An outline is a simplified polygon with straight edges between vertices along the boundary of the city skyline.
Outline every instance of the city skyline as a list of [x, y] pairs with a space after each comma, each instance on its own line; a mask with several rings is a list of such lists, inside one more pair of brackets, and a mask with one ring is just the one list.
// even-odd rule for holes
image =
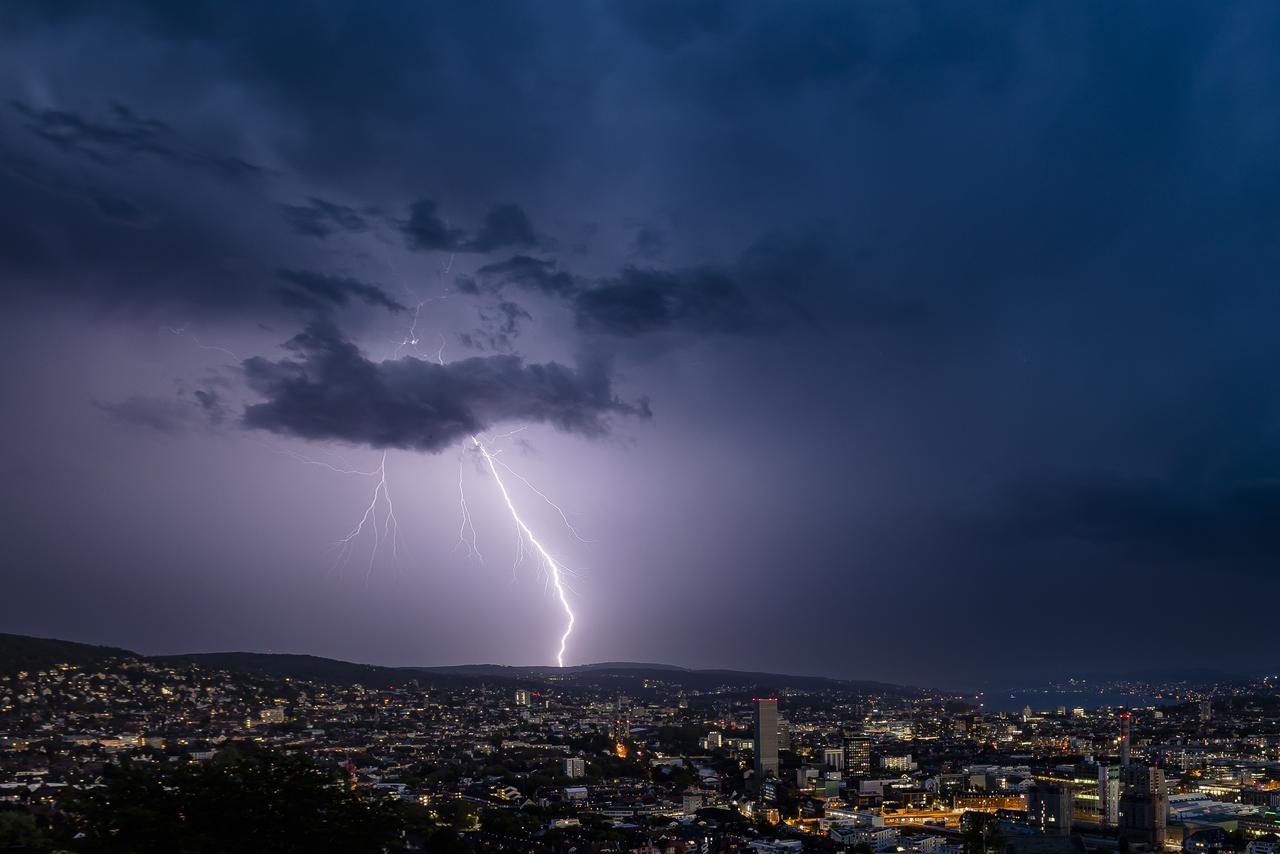
[[161, 652], [278, 651], [390, 666], [644, 662], [951, 688], [1033, 685], [1073, 675], [1207, 669], [1255, 677], [1275, 666], [1270, 604], [1280, 592], [1280, 357], [1276, 170], [1279, 9], [1259, 3], [1161, 8], [792, 3], [497, 4], [276, 5], [124, 2], [118, 5], [13, 3], [0, 10], [0, 290], [5, 425], [0, 464], [5, 547], [0, 631]]

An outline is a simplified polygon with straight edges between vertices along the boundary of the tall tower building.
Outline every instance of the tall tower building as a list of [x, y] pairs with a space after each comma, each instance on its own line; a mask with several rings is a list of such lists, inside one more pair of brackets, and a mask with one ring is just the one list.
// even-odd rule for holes
[[1126, 712], [1120, 714], [1121, 739], [1120, 750], [1120, 762], [1122, 767], [1127, 767], [1130, 763], [1131, 732], [1130, 731], [1130, 714]]
[[777, 777], [779, 768], [778, 761], [778, 711], [776, 698], [756, 698], [754, 722], [754, 767], [757, 778], [762, 779], [770, 775]]
[[1104, 760], [1098, 767], [1098, 782], [1099, 822], [1103, 828], [1116, 826], [1118, 822], [1119, 795], [1120, 791], [1119, 767], [1108, 765]]
[[1119, 811], [1119, 829], [1122, 837], [1155, 845], [1163, 845], [1166, 835], [1166, 819], [1168, 808], [1168, 799], [1163, 770], [1139, 765], [1130, 765], [1121, 768]]

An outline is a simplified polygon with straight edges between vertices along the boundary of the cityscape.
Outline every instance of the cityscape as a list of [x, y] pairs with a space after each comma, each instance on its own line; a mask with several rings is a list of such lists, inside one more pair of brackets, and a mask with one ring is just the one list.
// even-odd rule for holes
[[618, 664], [575, 668], [382, 668], [290, 656], [197, 655], [148, 658], [118, 650], [5, 635], [0, 641], [0, 799], [12, 819], [0, 829], [52, 847], [86, 833], [105, 846], [79, 815], [75, 792], [113, 791], [121, 767], [233, 766], [238, 757], [302, 756], [323, 771], [332, 789], [402, 810], [385, 819], [388, 850], [707, 852], [921, 852], [925, 854], [1048, 854], [1089, 851], [1276, 852], [1280, 846], [1280, 702], [1275, 678], [1123, 680], [1090, 688], [1140, 692], [1160, 698], [1143, 706], [1025, 707], [1015, 712], [987, 712], [981, 696], [819, 678]]
[[1280, 1], [1250, 0], [2, 0], [0, 26], [0, 854], [1280, 854]]

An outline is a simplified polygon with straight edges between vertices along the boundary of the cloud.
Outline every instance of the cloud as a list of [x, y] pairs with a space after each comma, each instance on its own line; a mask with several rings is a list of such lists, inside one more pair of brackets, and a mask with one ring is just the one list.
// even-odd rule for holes
[[310, 440], [347, 442], [375, 447], [438, 452], [475, 433], [509, 421], [546, 423], [564, 431], [595, 438], [607, 434], [612, 416], [649, 417], [647, 402], [627, 403], [615, 396], [607, 366], [599, 363], [572, 368], [555, 362], [528, 364], [511, 354], [474, 357], [441, 365], [410, 357], [373, 363], [332, 325], [315, 321], [286, 345], [296, 357], [273, 361], [258, 356], [243, 363], [248, 385], [266, 400], [245, 407], [244, 426]]
[[532, 224], [523, 209], [513, 204], [503, 204], [492, 207], [486, 215], [480, 229], [467, 246], [468, 251], [482, 253], [513, 246], [533, 246], [536, 241]]
[[447, 226], [437, 211], [438, 205], [434, 200], [421, 199], [410, 205], [410, 219], [401, 227], [411, 247], [423, 250], [440, 250], [447, 251], [456, 250], [462, 239], [462, 232]]
[[555, 260], [541, 259], [525, 255], [517, 255], [502, 261], [482, 266], [475, 272], [481, 282], [496, 290], [508, 285], [562, 297], [573, 296], [582, 290], [584, 284], [567, 272], [559, 270]]
[[280, 205], [286, 220], [298, 234], [323, 239], [337, 233], [361, 234], [370, 230], [370, 223], [365, 214], [351, 207], [334, 203], [312, 196], [305, 205]]
[[753, 315], [747, 299], [737, 284], [726, 275], [709, 269], [675, 272], [627, 267], [616, 277], [578, 294], [572, 303], [578, 327], [585, 331], [627, 337], [660, 331], [675, 327], [695, 332], [721, 332], [734, 333], [759, 328], [761, 321]]
[[11, 106], [25, 119], [25, 128], [34, 135], [63, 151], [84, 157], [102, 165], [137, 156], [148, 156], [185, 166], [195, 167], [219, 177], [236, 180], [261, 175], [262, 169], [240, 158], [213, 154], [189, 144], [168, 124], [153, 118], [142, 117], [123, 105], [113, 103], [104, 117], [90, 118], [72, 111], [46, 108], [38, 109], [20, 101], [12, 101]]
[[471, 237], [463, 230], [449, 226], [438, 213], [438, 203], [429, 199], [420, 199], [411, 204], [409, 219], [400, 226], [410, 247], [421, 250], [484, 253], [510, 247], [532, 246], [537, 242], [531, 220], [522, 208], [513, 204], [494, 205], [487, 213], [478, 231]]
[[286, 269], [279, 269], [277, 274], [290, 284], [279, 289], [279, 295], [286, 304], [305, 309], [324, 310], [347, 305], [353, 297], [368, 305], [384, 308], [393, 313], [401, 313], [408, 310], [405, 306], [388, 295], [378, 286], [346, 277]]
[[502, 262], [486, 265], [477, 271], [478, 281], [487, 289], [498, 293], [508, 286], [538, 292], [565, 300], [573, 314], [578, 328], [584, 332], [629, 337], [675, 329], [696, 332], [743, 332], [763, 325], [743, 291], [729, 274], [709, 268], [669, 271], [628, 266], [615, 276], [591, 281], [579, 279], [557, 268], [556, 262], [525, 256], [515, 256]]
[[212, 389], [195, 389], [192, 393], [197, 404], [205, 414], [210, 422], [214, 424], [220, 424], [225, 420], [227, 409], [220, 395]]

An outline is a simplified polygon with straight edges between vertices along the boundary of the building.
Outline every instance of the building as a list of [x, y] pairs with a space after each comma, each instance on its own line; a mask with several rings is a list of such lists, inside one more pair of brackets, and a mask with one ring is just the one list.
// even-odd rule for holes
[[524, 689], [517, 689], [515, 693], [515, 702], [516, 706], [521, 706], [526, 707], [531, 705], [531, 696], [529, 691]]
[[1027, 809], [1027, 819], [1029, 827], [1049, 835], [1068, 835], [1071, 831], [1073, 812], [1073, 798], [1071, 789], [1065, 785], [1039, 783], [1032, 786], [1028, 792]]
[[1098, 810], [1098, 820], [1102, 827], [1115, 827], [1119, 821], [1120, 768], [1103, 763], [1098, 766], [1098, 788], [1097, 792]]
[[879, 757], [879, 767], [884, 770], [905, 773], [910, 772], [914, 767], [911, 754], [884, 754]]
[[823, 748], [823, 763], [826, 767], [834, 769], [841, 769], [844, 765], [844, 752], [843, 748]]
[[283, 723], [285, 720], [285, 710], [281, 707], [277, 706], [261, 710], [259, 715], [261, 722], [270, 724], [275, 723]]
[[1169, 804], [1163, 770], [1139, 765], [1132, 765], [1121, 768], [1118, 826], [1122, 838], [1162, 846], [1166, 836], [1166, 823]]
[[577, 757], [566, 757], [563, 761], [563, 772], [565, 776], [571, 779], [578, 779], [585, 776], [585, 760]]
[[850, 736], [844, 738], [844, 752], [845, 772], [852, 775], [865, 775], [871, 772], [871, 740], [863, 736]]
[[755, 703], [753, 751], [754, 755], [754, 767], [757, 777], [777, 776], [779, 768], [778, 757], [778, 711], [776, 698], [756, 698]]

